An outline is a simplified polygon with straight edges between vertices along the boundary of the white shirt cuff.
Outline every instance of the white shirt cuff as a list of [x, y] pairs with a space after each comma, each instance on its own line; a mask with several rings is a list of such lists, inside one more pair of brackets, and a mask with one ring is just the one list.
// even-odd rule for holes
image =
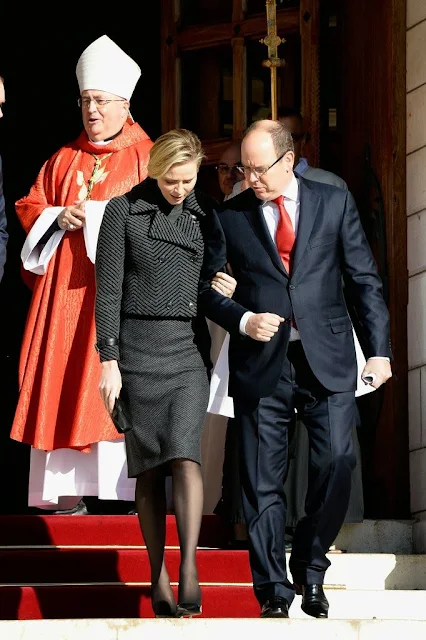
[[242, 335], [247, 335], [245, 328], [248, 320], [253, 314], [254, 316], [254, 312], [248, 311], [246, 312], [245, 312], [241, 318], [239, 326], [239, 330]]
[[389, 357], [379, 356], [374, 356], [367, 359], [369, 360], [378, 359], [382, 360], [386, 360], [386, 361], [390, 362], [390, 358]]

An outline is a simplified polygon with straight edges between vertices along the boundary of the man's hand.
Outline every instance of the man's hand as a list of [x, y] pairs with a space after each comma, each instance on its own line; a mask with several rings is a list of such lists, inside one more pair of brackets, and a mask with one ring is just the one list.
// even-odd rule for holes
[[273, 313], [266, 312], [266, 313], [253, 314], [248, 319], [245, 327], [245, 331], [252, 339], [264, 342], [269, 342], [274, 335], [278, 332], [280, 325], [285, 319]]
[[383, 358], [371, 358], [367, 361], [362, 373], [361, 378], [368, 376], [373, 374], [373, 380], [370, 385], [377, 389], [390, 378], [392, 377], [391, 365], [389, 361]]
[[119, 397], [122, 385], [121, 373], [118, 366], [118, 362], [115, 360], [111, 360], [102, 362], [102, 373], [99, 385], [99, 391], [105, 406], [108, 412], [111, 413], [114, 407], [116, 398]]
[[211, 288], [223, 295], [227, 297], [231, 298], [235, 290], [237, 283], [235, 279], [231, 276], [224, 272], [219, 272], [211, 279]]

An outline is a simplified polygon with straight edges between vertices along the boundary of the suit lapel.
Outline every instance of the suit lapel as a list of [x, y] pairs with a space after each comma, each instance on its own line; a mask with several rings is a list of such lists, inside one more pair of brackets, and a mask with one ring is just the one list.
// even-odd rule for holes
[[261, 205], [261, 201], [256, 198], [257, 207], [244, 212], [255, 233], [268, 253], [272, 261], [279, 271], [288, 277], [288, 273], [285, 269], [275, 244], [272, 239], [264, 217]]
[[319, 196], [313, 192], [310, 188], [305, 185], [302, 179], [299, 179], [300, 199], [299, 221], [298, 225], [293, 264], [293, 269], [292, 276], [296, 272], [307, 246], [313, 227], [318, 210], [320, 201]]

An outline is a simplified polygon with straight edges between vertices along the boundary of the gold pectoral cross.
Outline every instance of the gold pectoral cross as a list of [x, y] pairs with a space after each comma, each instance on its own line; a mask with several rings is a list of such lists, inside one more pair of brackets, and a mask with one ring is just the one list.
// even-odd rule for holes
[[276, 27], [276, 0], [266, 0], [267, 28], [267, 36], [259, 41], [268, 47], [268, 58], [262, 62], [262, 66], [270, 67], [271, 87], [271, 116], [273, 120], [277, 120], [277, 68], [285, 66], [285, 60], [278, 57], [277, 49], [280, 44], [285, 42], [285, 39], [280, 38], [277, 34]]
[[85, 199], [90, 201], [91, 197], [91, 193], [95, 184], [101, 180], [103, 176], [105, 171], [105, 167], [101, 167], [102, 162], [108, 159], [112, 155], [112, 151], [111, 153], [104, 155], [100, 157], [94, 154], [92, 155], [95, 159], [95, 164], [93, 169], [92, 174], [88, 182], [87, 194]]

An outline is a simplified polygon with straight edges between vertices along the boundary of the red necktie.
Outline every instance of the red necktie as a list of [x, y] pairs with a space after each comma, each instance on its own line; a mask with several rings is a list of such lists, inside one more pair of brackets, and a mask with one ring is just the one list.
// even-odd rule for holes
[[280, 195], [272, 201], [277, 204], [280, 215], [276, 232], [276, 245], [285, 268], [290, 275], [290, 273], [293, 247], [295, 242], [295, 234], [291, 220], [283, 202], [284, 198]]

